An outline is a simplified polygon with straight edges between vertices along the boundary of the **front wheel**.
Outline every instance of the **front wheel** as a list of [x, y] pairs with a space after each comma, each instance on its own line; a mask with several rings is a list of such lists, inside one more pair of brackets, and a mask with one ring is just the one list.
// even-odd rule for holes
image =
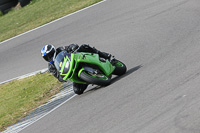
[[115, 60], [113, 64], [114, 67], [115, 65], [115, 69], [112, 74], [120, 76], [126, 73], [127, 69], [125, 64], [122, 62], [118, 60]]
[[83, 70], [80, 74], [80, 78], [88, 83], [93, 84], [99, 85], [102, 86], [106, 86], [110, 84], [111, 83], [111, 79], [103, 74], [94, 74]]
[[83, 93], [86, 89], [88, 85], [87, 84], [83, 84], [75, 83], [73, 81], [73, 87], [74, 93], [79, 95], [83, 94]]

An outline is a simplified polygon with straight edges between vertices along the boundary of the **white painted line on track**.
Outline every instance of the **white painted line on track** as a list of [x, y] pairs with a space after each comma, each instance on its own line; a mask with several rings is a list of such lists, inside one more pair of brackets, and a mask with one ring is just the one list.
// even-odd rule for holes
[[75, 94], [67, 100], [62, 103], [47, 113], [43, 115], [33, 122], [30, 123], [22, 129], [22, 130], [26, 128], [32, 124], [36, 122], [41, 119], [55, 110], [70, 100], [76, 96], [76, 94]]
[[[41, 26], [26, 32], [11, 38], [6, 40], [2, 42], [0, 42], [0, 44], [2, 44], [16, 38], [24, 35], [28, 33], [36, 30], [46, 26], [53, 23], [63, 19], [72, 15], [80, 12], [95, 6], [104, 2], [106, 2], [106, 0], [102, 0], [104, 1], [101, 1], [88, 7], [82, 9], [70, 14], [65, 16], [53, 21]], [[21, 131], [29, 126], [34, 123], [38, 121], [55, 110], [70, 100], [76, 96], [78, 95], [76, 94], [74, 94], [74, 95], [65, 101], [54, 108], [45, 114], [40, 117], [36, 120], [32, 122], [28, 123], [26, 123], [26, 125], [23, 129], [19, 130]], [[46, 69], [41, 69], [43, 70], [39, 70], [35, 72], [34, 72], [18, 77], [2, 82], [0, 82], [0, 85], [10, 81], [23, 78], [34, 75], [38, 73], [42, 73], [48, 70]], [[7, 133], [6, 130], [5, 132]]]
[[14, 80], [21, 79], [31, 76], [32, 76], [39, 73], [43, 73], [47, 72], [47, 68], [45, 69], [44, 69], [34, 72], [23, 75], [15, 78], [12, 78], [12, 79], [1, 82], [0, 81], [0, 85]]
[[[77, 95], [73, 93], [72, 83], [70, 82], [63, 86], [63, 90], [59, 93], [53, 96], [51, 100], [50, 100], [46, 103], [40, 106], [34, 111], [28, 114], [28, 116], [23, 118], [19, 120], [19, 122], [6, 128], [6, 130], [1, 133], [17, 133], [21, 131], [32, 124], [41, 119], [61, 106], [65, 103], [69, 101], [71, 99]], [[62, 99], [67, 99], [63, 101]], [[50, 111], [47, 111], [48, 110]]]
[[[43, 25], [36, 28], [28, 31], [16, 36], [1, 42], [0, 43], [1, 44], [2, 44], [16, 38], [24, 35], [28, 33], [36, 30], [46, 26], [53, 23], [68, 17], [75, 14], [90, 8], [102, 3], [107, 1], [108, 0], [104, 0], [102, 1], [101, 1], [92, 5], [77, 11], [73, 13], [67, 15], [55, 20]], [[23, 75], [24, 76], [15, 77], [17, 78], [12, 78], [12, 79], [1, 82], [0, 81], [0, 85], [11, 81], [14, 80], [19, 79], [25, 77], [31, 76], [37, 73], [48, 69], [41, 69], [43, 70], [38, 70], [38, 71]]]
[[1, 44], [2, 44], [16, 38], [24, 35], [28, 33], [36, 30], [46, 26], [53, 23], [68, 17], [75, 14], [90, 8], [102, 3], [106, 1], [107, 0], [102, 0], [104, 1], [101, 1], [92, 5], [77, 11], [73, 13], [69, 14], [65, 16], [55, 20], [43, 25], [36, 28], [28, 31], [16, 36], [1, 42], [0, 43]]

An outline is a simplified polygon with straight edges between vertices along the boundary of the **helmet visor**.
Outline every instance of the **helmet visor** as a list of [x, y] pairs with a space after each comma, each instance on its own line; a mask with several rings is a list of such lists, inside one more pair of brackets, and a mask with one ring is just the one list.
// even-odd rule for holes
[[46, 61], [50, 62], [54, 60], [53, 59], [56, 53], [55, 49], [53, 49], [48, 53], [46, 53], [43, 57]]

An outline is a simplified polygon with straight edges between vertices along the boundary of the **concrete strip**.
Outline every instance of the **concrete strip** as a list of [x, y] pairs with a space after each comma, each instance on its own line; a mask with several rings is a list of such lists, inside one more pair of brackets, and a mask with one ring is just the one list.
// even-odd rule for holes
[[9, 127], [4, 131], [1, 133], [15, 133], [19, 132], [28, 126], [42, 118], [50, 113], [65, 103], [71, 99], [75, 96], [76, 96], [73, 91], [72, 86], [72, 82], [67, 82], [67, 83], [63, 85], [63, 88], [60, 93], [57, 94], [53, 96], [51, 100], [45, 104], [37, 108], [32, 112], [30, 113], [25, 117], [19, 120], [19, 122]]
[[14, 80], [21, 79], [31, 76], [32, 76], [39, 73], [43, 73], [47, 72], [47, 68], [45, 69], [44, 69], [30, 73], [17, 77], [12, 79], [1, 82], [0, 81], [0, 85]]

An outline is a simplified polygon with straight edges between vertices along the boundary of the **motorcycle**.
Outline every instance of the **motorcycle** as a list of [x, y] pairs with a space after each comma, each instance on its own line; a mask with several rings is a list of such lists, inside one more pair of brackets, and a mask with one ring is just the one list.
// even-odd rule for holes
[[121, 76], [121, 75], [125, 74], [127, 69], [125, 64], [120, 61], [116, 59], [112, 60], [111, 62], [103, 58], [99, 57], [99, 55], [94, 53], [78, 52], [69, 53], [66, 51], [61, 51], [56, 57], [54, 61], [55, 66], [60, 75], [63, 79], [64, 80], [68, 80], [73, 81], [74, 85], [73, 89], [75, 93], [79, 95], [82, 94], [89, 84], [92, 84], [102, 86], [106, 86], [110, 84], [111, 82], [111, 78], [112, 74], [115, 75]]

